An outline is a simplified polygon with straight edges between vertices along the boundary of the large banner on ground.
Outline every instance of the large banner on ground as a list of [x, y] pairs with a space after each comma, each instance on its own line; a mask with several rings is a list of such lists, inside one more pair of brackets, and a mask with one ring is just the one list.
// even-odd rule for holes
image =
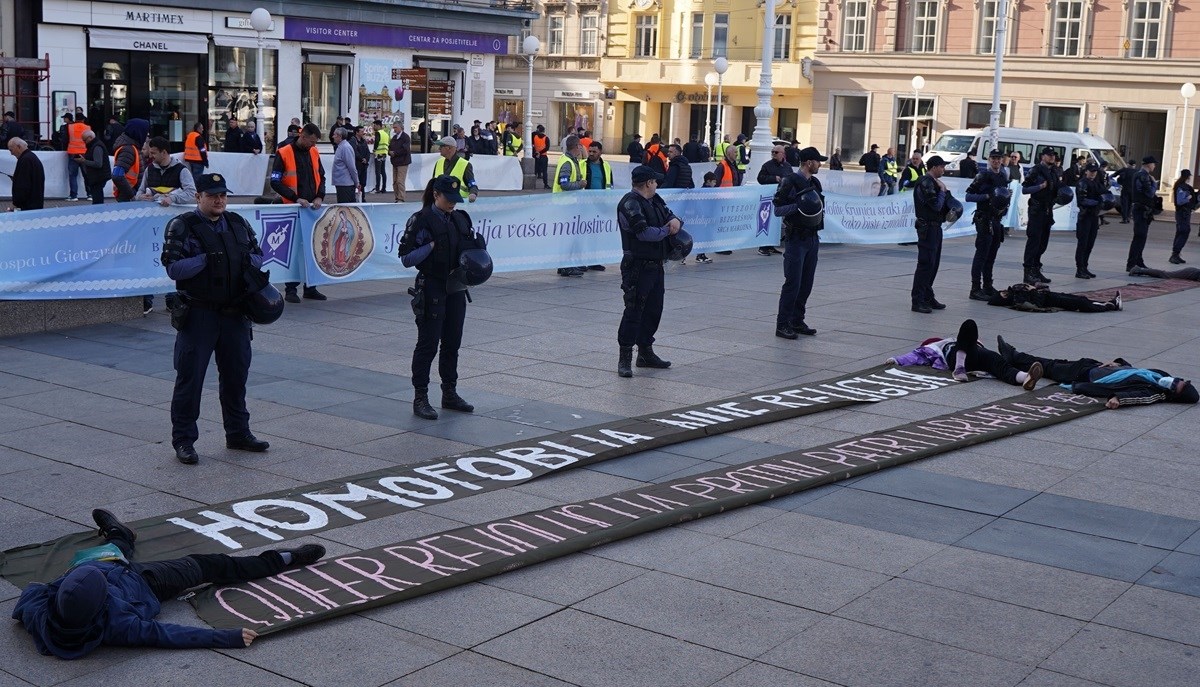
[[1103, 410], [1103, 401], [1048, 387], [1034, 395], [1027, 394], [831, 444], [781, 454], [659, 484], [648, 485], [606, 496], [433, 534], [351, 554], [330, 557], [315, 564], [251, 582], [219, 588], [206, 588], [190, 599], [202, 619], [216, 628], [252, 628], [260, 634], [269, 634], [449, 588], [617, 540], [988, 441], [1054, 424]]
[[[131, 523], [138, 530], [137, 559], [155, 560], [216, 551], [229, 552], [275, 543], [522, 483], [545, 475], [698, 438], [842, 407], [912, 395], [954, 384], [948, 375], [881, 366], [823, 381], [786, 387], [772, 391], [742, 394], [720, 401], [605, 423], [542, 437], [376, 471]], [[6, 551], [0, 561], [0, 575], [19, 588], [32, 581], [48, 581], [65, 572], [75, 551], [97, 543], [94, 531]]]

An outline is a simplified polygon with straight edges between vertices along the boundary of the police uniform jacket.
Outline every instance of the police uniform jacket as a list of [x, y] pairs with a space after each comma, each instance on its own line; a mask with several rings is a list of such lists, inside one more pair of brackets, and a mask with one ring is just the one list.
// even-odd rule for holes
[[965, 201], [977, 203], [973, 216], [976, 221], [990, 220], [1003, 218], [1008, 211], [1008, 207], [1000, 209], [991, 204], [995, 188], [1007, 188], [1009, 184], [1008, 174], [1006, 168], [1002, 167], [995, 173], [988, 167], [977, 174], [965, 193]]
[[[823, 227], [823, 210], [825, 202], [821, 181], [815, 176], [807, 176], [794, 172], [784, 177], [779, 183], [773, 198], [774, 215], [783, 218], [784, 231], [788, 234], [787, 238], [802, 237], [806, 234], [820, 231]], [[811, 189], [815, 189], [820, 199], [822, 209], [818, 220], [809, 222], [814, 226], [802, 225], [803, 217], [798, 210], [799, 197]]]
[[1075, 199], [1081, 214], [1086, 213], [1096, 214], [1101, 206], [1103, 194], [1107, 192], [1106, 185], [1099, 174], [1096, 179], [1089, 180], [1086, 176], [1081, 176], [1075, 186]]
[[[1022, 192], [1030, 195], [1030, 211], [1039, 211], [1047, 213], [1051, 212], [1061, 183], [1055, 167], [1042, 163], [1033, 167], [1025, 178], [1023, 184]], [[1047, 182], [1047, 186], [1040, 190], [1035, 190], [1042, 182]]]
[[255, 234], [249, 223], [237, 213], [225, 212], [214, 223], [196, 210], [175, 217], [165, 227], [164, 248], [160, 257], [169, 277], [176, 281], [178, 290], [186, 294], [194, 304], [215, 309], [231, 307], [247, 294], [248, 286], [246, 275], [248, 271], [261, 269], [262, 253]]
[[444, 283], [457, 266], [461, 252], [470, 249], [487, 247], [484, 238], [473, 230], [472, 220], [467, 212], [457, 209], [447, 213], [432, 204], [413, 214], [407, 222], [405, 231], [400, 242], [398, 252], [405, 267], [416, 267], [421, 276]]
[[618, 202], [617, 215], [624, 255], [636, 259], [659, 261], [665, 260], [671, 249], [666, 238], [670, 235], [667, 225], [671, 219], [678, 219], [657, 193], [648, 200], [635, 191], [630, 191]]
[[917, 181], [914, 187], [914, 207], [917, 219], [917, 224], [941, 224], [945, 219], [949, 192], [943, 189], [932, 176], [926, 174]]
[[1144, 206], [1148, 208], [1154, 208], [1157, 194], [1156, 182], [1150, 174], [1145, 168], [1141, 168], [1133, 175], [1133, 190], [1132, 199], [1134, 204]]

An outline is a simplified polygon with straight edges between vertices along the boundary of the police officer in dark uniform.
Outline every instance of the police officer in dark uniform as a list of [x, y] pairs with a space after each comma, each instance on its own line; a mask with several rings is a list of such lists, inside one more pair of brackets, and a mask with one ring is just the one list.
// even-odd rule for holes
[[780, 181], [773, 199], [774, 215], [783, 218], [782, 241], [784, 245], [784, 279], [777, 313], [776, 336], [791, 340], [796, 339], [798, 334], [815, 335], [817, 331], [805, 323], [806, 303], [813, 287], [819, 248], [818, 232], [823, 228], [824, 199], [822, 186], [816, 175], [822, 162], [826, 160], [815, 147], [808, 147], [800, 151], [800, 167], [798, 172], [790, 173]]
[[1011, 196], [1007, 171], [1002, 165], [1003, 153], [996, 148], [989, 152], [987, 167], [975, 177], [965, 193], [965, 200], [976, 203], [973, 221], [976, 230], [975, 251], [971, 268], [972, 285], [969, 296], [971, 300], [987, 301], [997, 293], [993, 284], [993, 267], [1000, 247], [1005, 237], [1002, 222], [1008, 212]]
[[410, 217], [399, 245], [399, 255], [405, 267], [416, 267], [418, 274], [414, 288], [409, 290], [419, 332], [412, 359], [412, 381], [414, 388], [413, 414], [424, 419], [435, 420], [439, 415], [429, 402], [428, 389], [433, 358], [438, 354], [442, 393], [441, 408], [469, 413], [475, 408], [457, 394], [457, 365], [468, 298], [466, 287], [454, 274], [464, 250], [486, 247], [485, 239], [474, 231], [470, 215], [455, 207], [462, 199], [459, 180], [446, 173], [430, 180], [424, 192], [422, 209]]
[[1084, 279], [1096, 278], [1096, 275], [1088, 270], [1088, 263], [1099, 229], [1099, 215], [1103, 208], [1103, 197], [1108, 191], [1106, 180], [1100, 173], [1100, 166], [1094, 162], [1089, 162], [1085, 167], [1075, 186], [1075, 197], [1078, 208], [1076, 232], [1077, 244], [1075, 259], [1077, 271], [1074, 277]]
[[927, 313], [947, 307], [935, 299], [933, 285], [939, 268], [942, 243], [942, 225], [945, 221], [949, 207], [950, 193], [940, 178], [945, 172], [945, 162], [940, 156], [934, 155], [926, 163], [927, 172], [914, 184], [914, 207], [916, 215], [916, 231], [918, 239], [918, 259], [911, 294], [913, 312]]
[[617, 336], [619, 347], [618, 375], [622, 377], [632, 377], [633, 346], [638, 345], [637, 366], [661, 369], [669, 368], [671, 363], [658, 357], [652, 347], [662, 314], [665, 288], [663, 263], [672, 251], [668, 237], [678, 234], [683, 225], [657, 193], [657, 185], [665, 177], [646, 165], [640, 165], [631, 171], [632, 190], [618, 202], [617, 211], [623, 254], [621, 265], [621, 287], [624, 294], [624, 309]]
[[1132, 206], [1133, 234], [1125, 268], [1128, 273], [1135, 267], [1146, 268], [1142, 254], [1147, 238], [1150, 224], [1155, 214], [1158, 182], [1152, 176], [1157, 164], [1156, 157], [1147, 156], [1142, 159], [1142, 166], [1133, 176]]
[[180, 293], [172, 314], [172, 323], [178, 330], [174, 352], [174, 364], [177, 374], [171, 406], [172, 442], [178, 461], [188, 465], [199, 462], [194, 444], [198, 437], [197, 425], [205, 375], [214, 351], [220, 379], [219, 390], [227, 448], [261, 453], [270, 447], [251, 433], [245, 399], [246, 383], [251, 362], [251, 324], [241, 303], [250, 290], [246, 274], [261, 270], [262, 252], [250, 224], [240, 215], [226, 211], [228, 189], [223, 176], [209, 173], [196, 179], [198, 208], [171, 219], [165, 228], [164, 247], [160, 259]]
[[1048, 245], [1049, 233], [1054, 222], [1053, 208], [1062, 179], [1054, 162], [1057, 156], [1055, 149], [1047, 147], [1041, 151], [1041, 161], [1029, 171], [1023, 183], [1022, 194], [1031, 195], [1028, 205], [1027, 237], [1023, 262], [1025, 283], [1048, 283], [1052, 281], [1041, 272], [1042, 265], [1041, 259]]

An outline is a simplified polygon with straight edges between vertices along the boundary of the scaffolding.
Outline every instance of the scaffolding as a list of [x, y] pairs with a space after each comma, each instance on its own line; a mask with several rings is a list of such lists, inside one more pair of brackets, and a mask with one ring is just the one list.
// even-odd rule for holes
[[[31, 148], [38, 149], [49, 143], [52, 136], [55, 113], [49, 89], [50, 63], [48, 53], [43, 59], [0, 56], [0, 112], [13, 111], [18, 122], [22, 124], [26, 132]], [[43, 121], [42, 116], [51, 118]]]

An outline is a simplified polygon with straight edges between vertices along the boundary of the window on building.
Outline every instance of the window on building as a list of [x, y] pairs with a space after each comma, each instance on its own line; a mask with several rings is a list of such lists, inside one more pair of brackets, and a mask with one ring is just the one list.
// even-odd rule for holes
[[791, 108], [780, 108], [778, 111], [778, 117], [776, 133], [776, 138], [780, 140], [792, 141], [796, 139], [796, 135], [798, 118], [798, 110]]
[[[969, 102], [966, 107], [964, 128], [970, 129], [987, 128], [990, 124], [990, 118], [991, 104], [983, 102]], [[1006, 103], [1000, 103], [1000, 127], [1008, 126], [1008, 112]]]
[[727, 47], [729, 24], [729, 15], [726, 13], [714, 13], [713, 42], [712, 58], [727, 56]]
[[672, 140], [673, 135], [672, 103], [660, 103], [660, 117], [659, 132], [664, 145], [663, 152], [666, 152], [665, 148]]
[[580, 55], [587, 56], [593, 56], [598, 54], [598, 36], [599, 18], [597, 14], [585, 14], [580, 19]]
[[1079, 132], [1082, 112], [1080, 107], [1066, 106], [1039, 106], [1037, 113], [1037, 123], [1036, 128], [1043, 130]]
[[929, 53], [937, 51], [938, 35], [938, 15], [940, 0], [913, 0], [913, 27], [911, 47], [913, 53]]
[[1084, 0], [1055, 0], [1053, 7], [1053, 26], [1051, 50], [1051, 55], [1056, 56], [1077, 57], [1081, 55], [1083, 36], [1083, 22]]
[[777, 61], [785, 61], [790, 58], [791, 50], [792, 26], [792, 16], [789, 14], [780, 14], [776, 16], [773, 55], [773, 59]]
[[995, 39], [998, 23], [998, 0], [982, 0], [979, 4], [979, 22], [978, 50], [979, 54], [995, 54]]
[[635, 57], [657, 57], [658, 26], [658, 15], [641, 15], [637, 17], [635, 28]]
[[843, 6], [842, 51], [861, 52], [866, 50], [867, 36], [868, 0], [846, 0]]
[[552, 15], [547, 18], [547, 54], [554, 55], [561, 55], [564, 51], [564, 33], [565, 17], [561, 15]]
[[831, 121], [833, 125], [830, 129], [831, 139], [828, 143], [831, 150], [837, 150], [842, 158], [848, 158], [852, 155], [855, 160], [866, 151], [868, 99], [866, 95], [844, 95], [834, 97]]
[[919, 106], [914, 117], [914, 97], [898, 97], [897, 102], [898, 115], [892, 138], [903, 155], [907, 156], [914, 150], [926, 150], [933, 139], [935, 99], [922, 96], [919, 102]]
[[691, 43], [689, 55], [693, 60], [702, 57], [704, 21], [704, 13], [693, 13], [692, 18]]
[[1160, 0], [1136, 0], [1132, 3], [1129, 57], [1154, 59], [1160, 57], [1160, 41], [1164, 12], [1164, 2]]

